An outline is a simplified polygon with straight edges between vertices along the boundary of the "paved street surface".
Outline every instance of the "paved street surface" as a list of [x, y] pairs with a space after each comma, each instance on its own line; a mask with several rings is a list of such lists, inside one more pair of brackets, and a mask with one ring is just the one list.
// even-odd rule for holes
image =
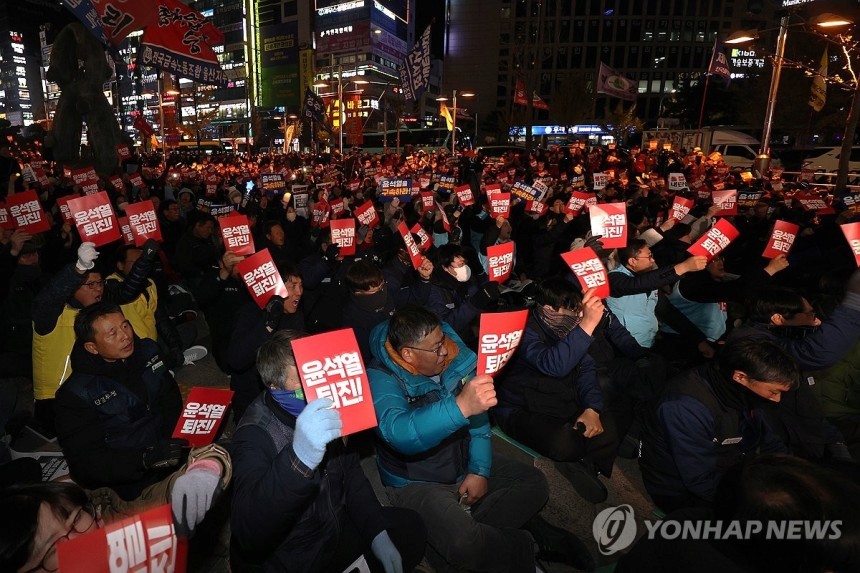
[[[595, 505], [580, 498], [568, 481], [556, 470], [551, 461], [545, 458], [535, 458], [494, 435], [493, 439], [494, 451], [501, 455], [536, 465], [546, 475], [550, 486], [550, 500], [541, 515], [551, 523], [569, 530], [585, 542], [596, 558], [602, 572], [611, 571], [617, 556], [606, 557], [599, 554], [592, 532], [592, 523], [598, 512], [608, 507], [629, 503], [635, 511], [639, 533], [645, 532], [642, 519], [655, 519], [652, 502], [645, 493], [636, 461], [618, 458], [611, 480], [604, 480], [610, 494], [606, 502]], [[229, 380], [217, 367], [211, 355], [195, 365], [183, 368], [175, 374], [185, 396], [193, 386], [229, 388]], [[227, 525], [218, 535], [223, 543], [213, 549], [213, 556], [194, 568], [198, 572], [229, 572], [227, 562], [229, 533]], [[547, 563], [547, 573], [565, 573], [577, 570], [555, 563]], [[199, 340], [206, 346], [210, 348], [205, 322], [198, 319]], [[367, 459], [363, 465], [367, 468], [374, 468], [373, 460]], [[378, 476], [371, 476], [371, 481], [378, 480]], [[425, 571], [433, 571], [428, 567]]]

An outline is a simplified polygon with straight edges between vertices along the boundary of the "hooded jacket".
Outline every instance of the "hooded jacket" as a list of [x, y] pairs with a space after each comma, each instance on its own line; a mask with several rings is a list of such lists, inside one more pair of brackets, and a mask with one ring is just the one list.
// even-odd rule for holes
[[410, 372], [387, 343], [389, 322], [385, 321], [372, 330], [370, 344], [375, 361], [368, 372], [377, 418], [377, 460], [382, 481], [387, 486], [402, 487], [414, 482], [457, 483], [468, 473], [489, 477], [492, 463], [491, 434], [488, 415], [484, 413], [465, 418], [457, 405], [456, 398], [465, 383], [475, 376], [477, 357], [465, 345], [449, 325], [443, 322], [441, 328], [447, 339], [450, 361], [437, 379]]

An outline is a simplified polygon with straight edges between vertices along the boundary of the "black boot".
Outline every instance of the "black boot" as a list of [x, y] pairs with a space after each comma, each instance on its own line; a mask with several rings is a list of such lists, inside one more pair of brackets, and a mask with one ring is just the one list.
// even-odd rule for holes
[[591, 462], [584, 459], [577, 462], [555, 462], [555, 466], [572, 485], [579, 495], [584, 499], [592, 503], [601, 503], [607, 499], [608, 493], [604, 484], [600, 481], [597, 471]]
[[584, 571], [594, 571], [596, 567], [595, 561], [589, 550], [581, 540], [572, 533], [564, 529], [552, 525], [546, 521], [539, 515], [535, 515], [522, 527], [531, 533], [535, 540], [537, 547], [535, 558], [540, 561], [546, 561], [563, 563]]

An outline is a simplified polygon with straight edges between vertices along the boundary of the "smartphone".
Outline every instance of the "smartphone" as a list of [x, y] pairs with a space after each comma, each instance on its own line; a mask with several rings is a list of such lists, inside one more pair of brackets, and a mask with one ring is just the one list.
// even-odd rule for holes
[[254, 187], [254, 185], [255, 185], [253, 181], [248, 181], [245, 183], [246, 193], [250, 193]]

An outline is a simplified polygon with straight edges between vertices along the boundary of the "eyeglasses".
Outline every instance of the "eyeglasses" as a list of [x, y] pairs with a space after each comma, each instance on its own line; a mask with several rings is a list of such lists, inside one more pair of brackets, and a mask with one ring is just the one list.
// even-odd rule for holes
[[106, 279], [102, 279], [102, 280], [86, 282], [82, 286], [86, 287], [92, 290], [94, 290], [100, 287], [104, 287], [106, 283]]
[[445, 346], [446, 338], [444, 335], [442, 341], [437, 345], [435, 349], [427, 349], [418, 347], [406, 346], [404, 348], [409, 348], [415, 350], [436, 354], [438, 356], [447, 355], [447, 350]]
[[85, 534], [92, 528], [95, 523], [95, 510], [92, 504], [88, 503], [86, 505], [79, 508], [76, 512], [73, 517], [71, 526], [66, 534], [56, 539], [50, 546], [37, 567], [28, 570], [24, 573], [34, 573], [38, 571], [44, 571], [50, 573], [55, 572], [59, 570], [59, 563], [56, 548], [57, 544], [63, 541], [67, 541], [72, 533]]
[[633, 258], [640, 259], [655, 260], [653, 254], [649, 254], [648, 256], [637, 256]]

